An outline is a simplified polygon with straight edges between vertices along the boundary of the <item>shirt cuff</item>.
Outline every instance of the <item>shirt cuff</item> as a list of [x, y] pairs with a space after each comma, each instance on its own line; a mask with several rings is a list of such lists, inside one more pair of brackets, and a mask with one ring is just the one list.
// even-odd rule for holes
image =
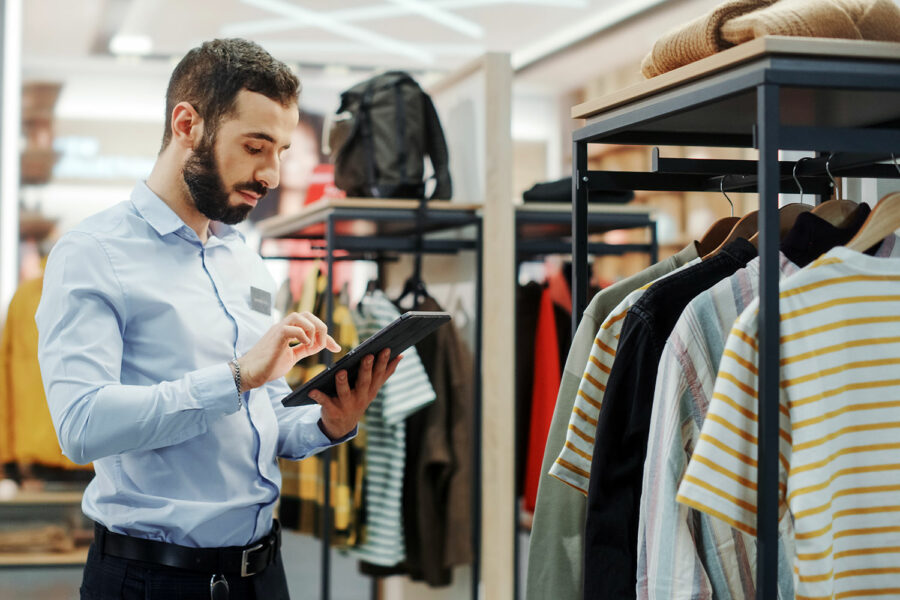
[[320, 418], [317, 423], [319, 429], [327, 442], [321, 445], [337, 445], [345, 442], [355, 437], [358, 433], [358, 425], [354, 427], [354, 429], [344, 436], [335, 440], [334, 440], [326, 433], [322, 419]]
[[191, 395], [195, 400], [199, 408], [225, 415], [236, 412], [240, 407], [240, 403], [231, 368], [228, 363], [225, 362], [197, 370], [189, 374]]

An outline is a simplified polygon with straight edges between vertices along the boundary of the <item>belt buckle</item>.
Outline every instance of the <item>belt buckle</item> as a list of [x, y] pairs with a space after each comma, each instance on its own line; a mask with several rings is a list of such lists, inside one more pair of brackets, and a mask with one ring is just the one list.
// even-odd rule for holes
[[241, 578], [251, 576], [256, 574], [256, 572], [248, 572], [248, 558], [251, 553], [263, 548], [263, 544], [260, 543], [248, 549], [247, 549], [242, 552], [241, 567]]

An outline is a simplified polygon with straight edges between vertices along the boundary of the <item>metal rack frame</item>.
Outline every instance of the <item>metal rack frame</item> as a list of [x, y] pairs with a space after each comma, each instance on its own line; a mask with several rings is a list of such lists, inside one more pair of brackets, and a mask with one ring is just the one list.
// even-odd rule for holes
[[[562, 205], [556, 211], [530, 210], [527, 203], [516, 209], [516, 273], [523, 262], [538, 257], [555, 254], [569, 254], [572, 250], [571, 234], [572, 214], [570, 205]], [[592, 255], [620, 255], [631, 252], [646, 252], [650, 258], [651, 264], [657, 262], [659, 246], [656, 225], [651, 208], [644, 211], [622, 211], [619, 205], [611, 205], [607, 210], [598, 204], [593, 204], [594, 209], [588, 212], [587, 231], [592, 234], [605, 232], [616, 229], [632, 229], [647, 228], [650, 234], [650, 241], [646, 243], [616, 244], [593, 242], [587, 244], [587, 252]], [[518, 532], [519, 510], [518, 498], [516, 498], [513, 513], [515, 519], [514, 558], [514, 574], [513, 598], [517, 599], [522, 597], [518, 575], [521, 557]], [[556, 234], [533, 237], [524, 234], [524, 229], [530, 225], [556, 227]], [[514, 347], [519, 348], [518, 339]], [[522, 483], [517, 481], [516, 488]]]
[[[591, 117], [589, 123], [573, 133], [573, 316], [582, 314], [587, 282], [587, 208], [591, 193], [601, 189], [672, 189], [719, 192], [720, 182], [726, 190], [759, 192], [760, 305], [759, 318], [759, 443], [757, 599], [772, 599], [777, 595], [779, 405], [778, 192], [797, 192], [789, 177], [794, 163], [779, 162], [778, 150], [814, 151], [818, 153], [848, 153], [830, 163], [832, 174], [859, 177], [897, 177], [897, 173], [874, 163], [900, 152], [900, 57], [820, 56], [766, 53], [724, 70], [627, 102]], [[596, 142], [647, 145], [706, 146], [758, 148], [759, 161], [709, 161], [655, 158], [653, 172], [628, 174], [588, 171], [587, 144]], [[821, 156], [797, 166], [807, 192], [822, 193], [825, 183], [821, 178], [826, 158]]]
[[[291, 229], [263, 236], [261, 241], [269, 239], [302, 239], [323, 241], [324, 245], [314, 249], [322, 252], [327, 269], [326, 326], [332, 328], [334, 311], [333, 270], [335, 262], [342, 260], [381, 260], [384, 252], [416, 255], [418, 261], [423, 254], [445, 254], [474, 250], [476, 270], [475, 293], [475, 337], [480, 341], [482, 325], [482, 225], [480, 216], [472, 209], [453, 209], [429, 210], [423, 201], [418, 208], [388, 208], [330, 207], [290, 224]], [[480, 577], [481, 545], [481, 411], [481, 346], [477, 342], [474, 349], [473, 413], [472, 534], [473, 553], [471, 595], [477, 600]], [[322, 453], [324, 505], [322, 513], [321, 560], [321, 599], [331, 599], [331, 498], [330, 471], [331, 453], [330, 448]], [[403, 225], [385, 233], [338, 234], [339, 223], [362, 221]], [[426, 234], [470, 227], [475, 227], [472, 239], [426, 239]], [[263, 259], [310, 260], [300, 256], [266, 255], [260, 252]], [[359, 253], [348, 257], [335, 257], [336, 249]], [[326, 353], [325, 360], [326, 367], [331, 365], [332, 357]], [[373, 580], [372, 598], [377, 597]]]

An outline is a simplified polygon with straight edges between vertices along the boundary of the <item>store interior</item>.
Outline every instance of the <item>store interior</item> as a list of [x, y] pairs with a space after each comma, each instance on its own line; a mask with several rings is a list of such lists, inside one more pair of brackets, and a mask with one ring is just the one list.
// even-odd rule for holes
[[[5, 471], [0, 487], [0, 600], [76, 599], [93, 526], [80, 511], [81, 496], [93, 470], [65, 459], [56, 440], [37, 367], [36, 346], [34, 322], [43, 267], [56, 239], [88, 216], [128, 199], [135, 182], [147, 177], [156, 159], [165, 122], [165, 89], [173, 68], [188, 50], [212, 38], [249, 38], [291, 67], [301, 80], [300, 123], [282, 162], [280, 183], [238, 228], [281, 287], [274, 303], [279, 311], [310, 310], [340, 329], [344, 351], [361, 341], [348, 314], [376, 288], [408, 310], [425, 294], [454, 317], [446, 421], [438, 427], [425, 399], [405, 415], [405, 461], [384, 494], [403, 494], [402, 519], [409, 530], [409, 506], [423, 507], [410, 481], [424, 488], [430, 467], [448, 478], [440, 515], [430, 515], [435, 529], [406, 540], [406, 556], [366, 562], [366, 496], [373, 483], [361, 484], [368, 449], [362, 436], [322, 456], [282, 465], [283, 554], [292, 598], [440, 600], [527, 598], [535, 509], [545, 484], [549, 431], [577, 320], [595, 293], [674, 256], [708, 236], [712, 225], [759, 209], [755, 163], [762, 158], [757, 144], [718, 142], [677, 130], [654, 138], [641, 128], [579, 147], [572, 138], [586, 126], [652, 109], [627, 92], [656, 80], [664, 93], [678, 88], [668, 72], [647, 76], [656, 41], [723, 4], [718, 0], [200, 0], [3, 0], [0, 143], [0, 319], [4, 327], [0, 438]], [[446, 139], [454, 194], [447, 200], [355, 197], [336, 186], [329, 136], [344, 90], [386, 71], [405, 71], [431, 96]], [[781, 150], [780, 161], [793, 161], [778, 190], [780, 206], [839, 198], [872, 205], [900, 188], [887, 153], [879, 145], [865, 165], [821, 149]], [[572, 163], [583, 159], [586, 170], [661, 175], [661, 163], [753, 165], [751, 171], [712, 171], [648, 184], [595, 186], [584, 214], [584, 256], [573, 253]], [[868, 100], [887, 130], [897, 135], [897, 105]], [[323, 369], [323, 361], [308, 361], [288, 373], [294, 388]], [[884, 64], [900, 65], [900, 44], [882, 41]], [[732, 117], [719, 112], [709, 117], [710, 135]], [[852, 97], [827, 106], [852, 114]], [[892, 78], [888, 97], [897, 100], [900, 84]], [[429, 451], [438, 455], [431, 466], [419, 457]], [[572, 264], [581, 262], [581, 279], [574, 282]], [[796, 117], [808, 129], [821, 123]]]

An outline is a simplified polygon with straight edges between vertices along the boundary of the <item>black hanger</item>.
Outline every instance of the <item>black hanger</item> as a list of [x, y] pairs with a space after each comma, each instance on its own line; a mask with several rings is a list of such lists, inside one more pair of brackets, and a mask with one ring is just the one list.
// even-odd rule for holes
[[425, 197], [420, 199], [418, 208], [416, 212], [416, 229], [414, 263], [414, 267], [412, 275], [406, 281], [402, 293], [393, 303], [398, 306], [408, 295], [413, 294], [413, 309], [428, 295], [424, 283], [421, 278], [423, 247], [423, 232], [427, 207]]
[[394, 304], [399, 306], [411, 293], [413, 296], [413, 307], [417, 306], [428, 294], [423, 281], [414, 273], [405, 282], [403, 290], [398, 298], [395, 299]]

